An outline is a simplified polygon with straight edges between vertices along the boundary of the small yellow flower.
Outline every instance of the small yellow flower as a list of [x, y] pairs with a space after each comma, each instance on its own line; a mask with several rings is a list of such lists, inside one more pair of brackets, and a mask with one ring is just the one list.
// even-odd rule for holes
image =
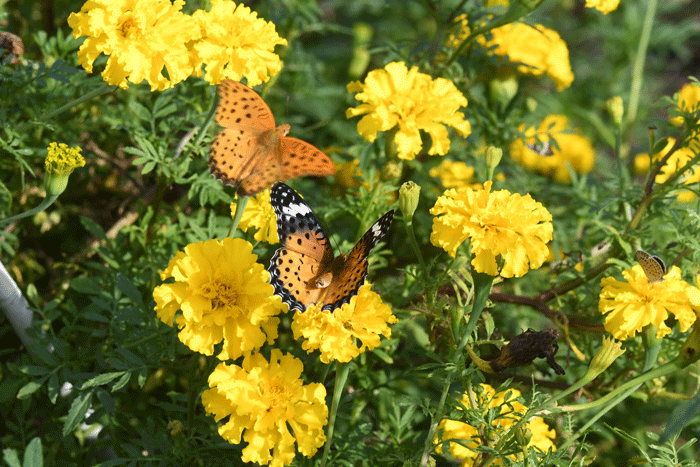
[[[685, 112], [692, 112], [696, 110], [700, 104], [700, 88], [693, 81], [684, 85], [679, 92], [678, 108]], [[671, 123], [676, 126], [680, 126], [683, 125], [684, 118], [681, 116], [670, 119]]]
[[589, 367], [584, 377], [585, 380], [592, 381], [609, 367], [617, 358], [623, 354], [626, 350], [621, 348], [621, 343], [616, 341], [612, 338], [606, 337], [603, 338], [601, 347], [591, 360]]
[[617, 9], [620, 0], [586, 0], [585, 6], [589, 8], [594, 8], [600, 11], [601, 13], [606, 14]]
[[58, 144], [54, 142], [48, 146], [48, 154], [45, 163], [46, 174], [45, 177], [45, 187], [49, 196], [56, 196], [61, 194], [67, 186], [68, 178], [75, 168], [85, 166], [85, 161], [80, 153], [81, 147], [70, 148], [64, 143]]
[[[525, 136], [525, 140], [517, 139], [510, 146], [510, 153], [514, 161], [527, 168], [552, 178], [561, 183], [567, 183], [571, 181], [571, 177], [568, 167], [572, 168], [577, 174], [588, 174], [592, 169], [595, 162], [595, 152], [589, 139], [584, 136], [571, 132], [568, 119], [562, 115], [549, 115], [541, 123], [538, 129], [531, 127], [526, 130], [524, 126], [519, 127]], [[555, 139], [558, 148], [550, 141]]]
[[[79, 13], [72, 13], [68, 18], [74, 37], [87, 36], [78, 52], [79, 62], [88, 72], [92, 72], [92, 63], [102, 53], [109, 56], [106, 67], [102, 74], [103, 79], [110, 84], [117, 85], [124, 89], [128, 88], [127, 81], [138, 84], [145, 79], [151, 86], [151, 90], [161, 90], [169, 88], [191, 75], [193, 71], [193, 62], [191, 52], [187, 44], [199, 37], [199, 31], [191, 17], [180, 12], [185, 0], [177, 0], [173, 3], [169, 0], [87, 0]], [[168, 78], [163, 75], [163, 67], [167, 68]]]
[[471, 132], [471, 126], [458, 109], [467, 105], [467, 100], [451, 81], [441, 78], [432, 79], [429, 75], [419, 72], [415, 65], [409, 70], [403, 62], [391, 62], [382, 69], [369, 72], [364, 83], [352, 82], [346, 86], [349, 93], [358, 93], [355, 98], [364, 103], [346, 111], [347, 118], [365, 114], [360, 120], [357, 127], [360, 135], [370, 142], [375, 141], [378, 131], [387, 131], [397, 127], [394, 141], [398, 151], [398, 158], [412, 160], [423, 148], [419, 129], [431, 135], [432, 144], [427, 154], [445, 155], [451, 146], [446, 127], [451, 126], [462, 136], [467, 137]]
[[517, 68], [520, 73], [538, 76], [545, 74], [556, 83], [558, 92], [570, 86], [574, 79], [569, 60], [569, 52], [566, 44], [561, 38], [558, 33], [539, 24], [532, 27], [523, 23], [510, 23], [492, 30], [492, 39], [488, 41], [482, 36], [478, 39], [485, 48], [496, 47], [491, 53], [507, 58], [510, 62], [519, 64]]
[[[246, 232], [252, 227], [256, 229], [254, 236], [255, 240], [259, 242], [265, 242], [271, 244], [279, 243], [277, 231], [277, 224], [275, 212], [270, 203], [270, 187], [249, 199], [239, 224], [239, 228]], [[234, 201], [230, 206], [232, 218], [234, 216], [237, 204]]]
[[439, 165], [430, 169], [429, 175], [440, 179], [444, 188], [458, 188], [468, 186], [475, 188], [481, 188], [481, 184], [474, 181], [474, 168], [461, 161], [454, 161], [450, 159], [443, 159]]
[[633, 337], [647, 325], [652, 324], [657, 327], [657, 338], [664, 337], [672, 331], [664, 322], [672, 312], [680, 323], [680, 331], [685, 332], [696, 320], [696, 313], [700, 312], [700, 291], [681, 279], [681, 270], [674, 265], [665, 276], [663, 281], [649, 283], [641, 265], [636, 265], [622, 273], [627, 282], [621, 282], [612, 277], [603, 278], [601, 282], [602, 289], [599, 300], [599, 312], [606, 314], [605, 329], [617, 339], [622, 340]]
[[249, 444], [242, 450], [242, 461], [277, 467], [289, 465], [295, 458], [295, 442], [300, 453], [307, 457], [313, 456], [319, 448], [325, 444], [326, 439], [323, 429], [327, 422], [328, 410], [325, 404], [326, 390], [320, 382], [304, 385], [301, 376], [303, 369], [302, 362], [289, 354], [283, 355], [279, 349], [272, 349], [269, 363], [261, 354], [253, 354], [245, 357], [241, 366], [220, 363], [209, 377], [209, 389], [202, 393], [202, 402], [207, 413], [214, 415], [217, 422], [229, 418], [217, 428], [220, 435], [234, 445], [240, 443], [242, 439]]
[[206, 74], [204, 79], [212, 84], [219, 84], [224, 78], [239, 81], [245, 76], [248, 86], [252, 87], [267, 81], [281, 70], [282, 64], [279, 56], [273, 52], [276, 45], [287, 45], [286, 39], [280, 38], [275, 29], [274, 24], [257, 17], [257, 12], [252, 12], [250, 8], [241, 4], [237, 5], [232, 0], [211, 0], [211, 11], [197, 10], [193, 15], [202, 32], [202, 39], [194, 45], [199, 61], [205, 64]]
[[[277, 336], [278, 315], [284, 308], [280, 298], [274, 295], [273, 287], [269, 283], [269, 275], [264, 266], [256, 262], [257, 256], [252, 253], [252, 245], [245, 240], [228, 237], [221, 241], [213, 240], [191, 244], [175, 255], [161, 275], [162, 280], [174, 278], [175, 282], [160, 285], [154, 289], [155, 310], [159, 318], [166, 324], [173, 326], [173, 319], [180, 330], [178, 338], [192, 350], [207, 355], [213, 355], [215, 346], [223, 341], [223, 347], [217, 357], [222, 360], [235, 359], [259, 349], [266, 341], [270, 345]], [[174, 318], [179, 309], [181, 314]]]
[[[512, 194], [506, 190], [491, 192], [492, 182], [488, 180], [481, 191], [469, 188], [451, 189], [439, 197], [435, 205], [430, 211], [434, 216], [431, 238], [431, 244], [442, 248], [454, 258], [458, 248], [464, 240], [470, 239], [473, 258], [471, 263], [477, 272], [506, 277], [520, 277], [530, 269], [539, 268], [548, 256], [547, 243], [551, 241], [553, 229], [551, 214], [540, 204], [527, 195]], [[501, 257], [503, 262], [499, 273], [499, 263]]]
[[[436, 438], [436, 442], [440, 443], [437, 447], [437, 452], [442, 453], [446, 445], [452, 456], [462, 462], [461, 466], [473, 466], [477, 460], [483, 460], [484, 456], [477, 451], [483, 445], [483, 436], [489, 436], [488, 445], [492, 448], [506, 431], [521, 419], [527, 408], [516, 399], [522, 394], [516, 389], [510, 389], [496, 393], [494, 389], [488, 384], [481, 384], [476, 390], [477, 410], [483, 414], [483, 418], [487, 418], [487, 412], [491, 409], [498, 409], [496, 417], [491, 424], [491, 429], [479, 424], [475, 426], [456, 420], [444, 419], [440, 421]], [[531, 435], [526, 447], [533, 447], [545, 454], [550, 450], [555, 451], [556, 447], [553, 441], [556, 437], [556, 431], [550, 428], [541, 417], [533, 417], [525, 425]], [[465, 393], [460, 401], [467, 408], [473, 408], [469, 394]], [[515, 461], [523, 456], [511, 454], [503, 457]], [[501, 465], [504, 459], [498, 459], [494, 465]], [[442, 443], [442, 441], [452, 439], [461, 441], [460, 443], [448, 441]]]
[[[308, 352], [318, 349], [321, 353], [320, 358], [322, 362], [328, 363], [332, 360], [340, 362], [348, 362], [366, 350], [371, 350], [380, 345], [380, 336], [390, 337], [391, 330], [388, 324], [397, 323], [397, 319], [392, 313], [391, 308], [382, 302], [381, 297], [370, 290], [370, 286], [367, 282], [359, 290], [358, 294], [351, 298], [350, 302], [332, 312], [324, 311], [312, 304], [303, 312], [297, 312], [293, 317], [292, 329], [295, 339], [303, 338], [302, 348]], [[362, 343], [358, 347], [358, 340]]]

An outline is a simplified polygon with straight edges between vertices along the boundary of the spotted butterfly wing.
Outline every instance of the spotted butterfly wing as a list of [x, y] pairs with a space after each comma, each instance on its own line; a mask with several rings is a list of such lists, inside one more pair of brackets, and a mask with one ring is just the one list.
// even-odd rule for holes
[[224, 184], [238, 187], [239, 195], [250, 196], [262, 191], [276, 181], [288, 179], [303, 175], [323, 176], [335, 174], [335, 166], [327, 155], [310, 144], [298, 139], [287, 136], [290, 129], [289, 125], [275, 126], [274, 116], [264, 100], [253, 90], [237, 81], [225, 80], [218, 87], [220, 98], [215, 121], [223, 128], [217, 135], [210, 149], [209, 162], [211, 173]]
[[324, 301], [323, 310], [331, 311], [350, 301], [364, 282], [367, 272], [367, 258], [371, 250], [387, 231], [393, 218], [393, 210], [387, 213], [368, 230], [348, 256], [342, 254], [335, 257], [328, 238], [318, 219], [303, 199], [284, 183], [276, 183], [271, 189], [271, 202], [277, 218], [278, 234], [281, 242], [284, 246], [276, 251], [272, 258], [268, 269], [275, 292], [293, 310], [304, 311], [308, 305]]
[[643, 250], [636, 250], [636, 258], [644, 271], [649, 283], [653, 283], [663, 281], [663, 277], [667, 271], [665, 264], [661, 258], [655, 255], [651, 255]]

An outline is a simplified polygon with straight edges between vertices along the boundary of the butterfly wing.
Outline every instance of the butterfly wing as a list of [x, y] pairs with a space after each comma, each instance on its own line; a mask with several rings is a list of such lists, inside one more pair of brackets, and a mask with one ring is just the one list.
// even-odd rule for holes
[[324, 299], [324, 310], [332, 311], [346, 303], [356, 294], [364, 282], [368, 271], [368, 263], [367, 259], [371, 251], [387, 232], [393, 220], [394, 210], [391, 210], [379, 219], [363, 236], [347, 257], [341, 269], [335, 274], [331, 283], [328, 287]]
[[327, 271], [333, 259], [333, 251], [328, 238], [319, 221], [308, 205], [294, 190], [282, 183], [276, 183], [271, 190], [270, 201], [277, 218], [278, 235], [284, 247], [277, 250], [271, 261], [268, 270], [275, 291], [291, 309], [305, 310], [307, 305], [316, 302], [324, 289], [319, 289], [316, 284], [316, 279]]
[[236, 128], [239, 126], [246, 126], [256, 128], [263, 130], [267, 129], [271, 129], [275, 127], [275, 122], [274, 117], [270, 109], [263, 99], [252, 89], [234, 80], [227, 79], [222, 81], [218, 87], [218, 91], [220, 98], [216, 116], [216, 122], [221, 126], [225, 128]]
[[321, 176], [325, 176], [334, 175], [336, 170], [334, 164], [328, 156], [313, 145], [299, 139], [291, 137], [284, 137], [281, 142], [280, 162], [282, 166], [282, 181], [304, 175]]

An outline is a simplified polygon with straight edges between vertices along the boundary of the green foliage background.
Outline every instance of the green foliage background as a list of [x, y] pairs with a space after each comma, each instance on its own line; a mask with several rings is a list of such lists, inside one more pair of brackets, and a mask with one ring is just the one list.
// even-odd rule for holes
[[[189, 243], [227, 236], [233, 191], [212, 178], [206, 163], [214, 128], [187, 143], [178, 158], [175, 150], [185, 135], [200, 127], [216, 102], [214, 86], [193, 77], [164, 92], [151, 92], [144, 83], [89, 99], [105, 85], [99, 73], [87, 74], [76, 64], [80, 40], [73, 39], [65, 19], [83, 5], [77, 1], [25, 2], [0, 2], [0, 26], [22, 37], [26, 49], [21, 64], [0, 63], [0, 216], [7, 217], [35, 207], [42, 199], [43, 162], [50, 142], [81, 146], [88, 164], [71, 175], [68, 189], [47, 212], [12, 224], [0, 233], [0, 258], [34, 306], [37, 341], [31, 353], [21, 347], [7, 321], [1, 324], [0, 430], [6, 463], [23, 456], [26, 465], [144, 465], [240, 465], [240, 450], [217, 435], [215, 422], [204, 414], [198, 398], [216, 361], [193, 354], [155, 317], [152, 292], [170, 258]], [[249, 3], [261, 17], [273, 21], [290, 46], [280, 49], [284, 67], [265, 96], [278, 122], [292, 125], [292, 134], [323, 148], [341, 148], [331, 155], [337, 163], [358, 158], [369, 187], [342, 194], [330, 178], [291, 181], [327, 227], [334, 245], [346, 252], [373, 221], [388, 209], [384, 201], [407, 179], [423, 187], [414, 223], [421, 250], [434, 272], [428, 279], [417, 271], [416, 257], [406, 244], [399, 215], [383, 248], [373, 253], [370, 279], [400, 320], [383, 346], [352, 361], [347, 392], [342, 398], [329, 462], [333, 465], [418, 465], [447, 374], [455, 375], [446, 412], [456, 418], [477, 416], [457, 409], [454, 401], [470, 381], [519, 388], [530, 407], [578, 380], [587, 369], [562, 339], [559, 360], [567, 374], [557, 378], [542, 362], [488, 377], [474, 371], [467, 356], [447, 337], [472, 288], [468, 270], [429, 243], [432, 216], [427, 212], [444, 189], [427, 171], [442, 159], [424, 154], [404, 165], [400, 179], [380, 176], [387, 163], [382, 136], [372, 145], [357, 135], [357, 119], [345, 119], [345, 109], [357, 104], [345, 85], [397, 59], [435, 76], [444, 43], [459, 13], [478, 19], [485, 12], [479, 1], [406, 1], [340, 0], [319, 2], [270, 0]], [[580, 287], [547, 303], [552, 310], [569, 317], [571, 339], [589, 360], [600, 346], [602, 317], [597, 310], [601, 276], [586, 277], [596, 261], [590, 251], [603, 240], [611, 246], [606, 276], [632, 266], [637, 245], [682, 268], [687, 282], [694, 282], [700, 258], [698, 203], [677, 204], [672, 187], [656, 193], [638, 226], [625, 230], [642, 199], [645, 178], [631, 173], [632, 156], [650, 150], [650, 126], [657, 142], [680, 131], [666, 122], [669, 97], [699, 71], [700, 15], [694, 2], [623, 0], [618, 10], [605, 16], [575, 0], [545, 1], [523, 19], [556, 30], [568, 45], [575, 79], [571, 87], [558, 93], [547, 79], [521, 78], [516, 98], [505, 108], [488, 97], [492, 58], [474, 53], [441, 70], [470, 99], [466, 112], [474, 131], [466, 141], [454, 136], [449, 157], [474, 165], [479, 181], [486, 176], [485, 162], [475, 151], [483, 143], [505, 149], [499, 170], [507, 176], [499, 188], [530, 195], [549, 209], [554, 218], [554, 248], [583, 258], [583, 274], [565, 262], [498, 283], [494, 291], [530, 297], [580, 277]], [[698, 436], [698, 414], [680, 403], [698, 391], [698, 365], [647, 383], [610, 411], [571, 446], [529, 465], [617, 465], [654, 458], [654, 465], [694, 465], [699, 459], [697, 445], [685, 444]], [[521, 123], [536, 124], [549, 113], [565, 113], [594, 143], [597, 155], [595, 171], [564, 186], [515, 165], [506, 152]], [[493, 301], [476, 330], [478, 339], [504, 343], [527, 328], [562, 327], [532, 307]], [[649, 344], [639, 336], [624, 343], [627, 352], [593, 383], [567, 400], [566, 405], [598, 399], [641, 371]], [[277, 345], [304, 360], [306, 380], [323, 382], [332, 394], [333, 372], [293, 341], [285, 315]], [[557, 444], [578, 432], [597, 409], [545, 418], [558, 432]], [[605, 101], [614, 95], [624, 98], [627, 121], [619, 135], [605, 110]], [[676, 329], [659, 347], [658, 364], [674, 359], [685, 338]], [[680, 437], [660, 446], [656, 438], [670, 420], [679, 423]], [[87, 439], [82, 423], [102, 425], [98, 439]], [[255, 251], [265, 265], [275, 248], [261, 243]], [[466, 280], [466, 290], [452, 284], [447, 266]], [[172, 437], [167, 424], [180, 420], [188, 430]], [[297, 465], [319, 465], [321, 454], [309, 461], [298, 456]], [[647, 50], [641, 40], [645, 26], [652, 28]], [[435, 456], [436, 465], [452, 465], [448, 457]], [[207, 5], [188, 2], [187, 13]], [[630, 116], [628, 103], [636, 101], [639, 109]], [[684, 414], [669, 415], [678, 406]], [[67, 382], [72, 392], [60, 393]]]

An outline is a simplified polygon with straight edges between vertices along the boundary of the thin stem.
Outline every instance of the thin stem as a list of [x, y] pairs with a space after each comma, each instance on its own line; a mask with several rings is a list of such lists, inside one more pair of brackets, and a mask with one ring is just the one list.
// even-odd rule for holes
[[218, 107], [218, 103], [216, 98], [214, 98], [210, 109], [201, 128], [194, 141], [193, 144], [194, 147], [199, 147], [200, 143], [207, 131], [207, 130], [215, 116]]
[[418, 258], [424, 278], [428, 281], [428, 271], [426, 266], [421, 252], [418, 246], [413, 227], [413, 217], [408, 217], [404, 216], [405, 228], [411, 245], [417, 258]]
[[328, 428], [326, 438], [326, 442], [321, 463], [321, 467], [325, 467], [328, 457], [331, 445], [338, 406], [348, 376], [350, 367], [349, 363], [344, 363], [336, 362], [336, 374], [334, 390], [328, 424]]
[[637, 113], [641, 91], [643, 75], [645, 60], [649, 44], [651, 31], [657, 7], [657, 0], [647, 0], [647, 9], [639, 41], [639, 46], [634, 60], [630, 90], [630, 98], [627, 117], [628, 129], [637, 117]]
[[426, 467], [428, 464], [432, 450], [433, 441], [438, 423], [442, 418], [444, 407], [452, 380], [453, 371], [449, 371], [447, 376], [443, 385], [443, 388], [438, 406], [432, 419], [431, 424], [425, 443], [423, 454], [422, 454], [420, 463], [421, 467]]
[[46, 209], [57, 199], [59, 195], [47, 195], [44, 199], [39, 205], [32, 209], [8, 218], [0, 220], [0, 227], [11, 223], [23, 218], [34, 215]]
[[233, 222], [229, 234], [230, 237], [233, 237], [239, 224], [247, 204], [250, 197], [248, 196], [241, 196], [238, 201], [236, 205], [236, 211], [234, 215]]
[[113, 91], [117, 87], [103, 82], [102, 86], [101, 86], [86, 94], [56, 109], [45, 114], [40, 117], [41, 120], [47, 120], [52, 118], [67, 110], [77, 106], [94, 98]]

